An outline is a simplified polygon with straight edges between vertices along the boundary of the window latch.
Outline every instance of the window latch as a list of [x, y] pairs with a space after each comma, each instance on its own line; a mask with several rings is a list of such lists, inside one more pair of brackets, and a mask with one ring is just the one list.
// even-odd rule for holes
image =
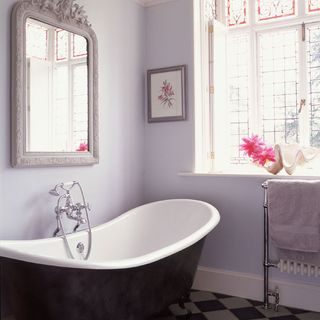
[[306, 28], [305, 23], [302, 23], [302, 28], [301, 29], [302, 33], [301, 31], [302, 38], [302, 42], [305, 42], [306, 38]]
[[210, 160], [214, 160], [215, 158], [215, 152], [211, 151], [212, 152], [208, 152], [208, 159]]
[[303, 108], [306, 104], [306, 99], [301, 99], [300, 102], [298, 113], [300, 114], [301, 113]]

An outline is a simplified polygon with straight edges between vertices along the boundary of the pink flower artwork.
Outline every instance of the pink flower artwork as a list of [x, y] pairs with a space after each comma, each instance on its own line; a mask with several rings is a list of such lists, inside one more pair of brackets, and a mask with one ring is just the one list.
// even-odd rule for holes
[[162, 105], [167, 106], [170, 108], [172, 107], [175, 99], [174, 96], [175, 96], [175, 92], [174, 91], [171, 83], [164, 79], [162, 87], [160, 89], [160, 95], [158, 96], [158, 100], [160, 100]]
[[88, 151], [88, 144], [86, 143], [80, 143], [79, 147], [77, 147], [79, 148], [75, 150], [78, 152], [84, 152]]
[[269, 162], [274, 162], [276, 161], [275, 156], [275, 152], [273, 148], [266, 145], [258, 135], [251, 135], [253, 136], [249, 137], [242, 138], [243, 142], [244, 143], [240, 145], [240, 150], [243, 151], [245, 155], [252, 159], [253, 163], [255, 163], [263, 167], [264, 166]]

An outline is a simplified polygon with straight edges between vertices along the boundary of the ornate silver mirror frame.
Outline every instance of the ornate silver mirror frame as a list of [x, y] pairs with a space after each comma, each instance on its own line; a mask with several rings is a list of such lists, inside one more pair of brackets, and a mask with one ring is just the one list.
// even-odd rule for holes
[[[30, 167], [63, 166], [88, 165], [96, 164], [99, 160], [98, 107], [98, 47], [96, 35], [88, 21], [84, 9], [72, 0], [20, 0], [14, 7], [12, 12], [11, 39], [12, 60], [11, 63], [11, 90], [12, 130], [11, 163], [13, 167]], [[27, 18], [31, 18], [85, 37], [88, 45], [88, 138], [89, 152], [27, 152], [26, 147], [26, 62], [25, 54], [26, 52], [26, 35], [25, 26]]]

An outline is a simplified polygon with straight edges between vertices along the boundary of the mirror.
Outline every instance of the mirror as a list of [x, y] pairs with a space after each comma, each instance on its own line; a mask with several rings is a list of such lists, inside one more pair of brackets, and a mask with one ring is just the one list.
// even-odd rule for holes
[[97, 99], [97, 43], [95, 35], [87, 20], [83, 8], [71, 1], [65, 0], [48, 1], [44, 0], [27, 0], [16, 5], [13, 11], [12, 38], [13, 42], [12, 78], [12, 166], [16, 166], [81, 165], [98, 163], [98, 122]]
[[26, 136], [26, 152], [88, 152], [88, 85], [87, 42], [84, 37], [30, 18], [26, 22], [26, 100]]

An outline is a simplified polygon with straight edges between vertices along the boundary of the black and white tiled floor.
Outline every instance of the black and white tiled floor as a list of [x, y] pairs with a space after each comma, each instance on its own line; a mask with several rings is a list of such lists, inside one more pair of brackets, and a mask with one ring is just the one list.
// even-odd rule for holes
[[[190, 320], [270, 320], [320, 320], [320, 313], [313, 312], [280, 306], [278, 313], [272, 310], [265, 310], [261, 302], [235, 297], [214, 293], [202, 291], [197, 291], [193, 290], [190, 296], [190, 300], [185, 305], [192, 313]], [[169, 309], [159, 316], [148, 320], [185, 320], [186, 311], [180, 308], [178, 304], [174, 304], [169, 307]], [[13, 316], [3, 320], [14, 320]]]
[[[261, 302], [240, 298], [215, 293], [200, 291], [192, 291], [190, 297], [190, 301], [186, 303], [186, 307], [192, 312], [191, 320], [263, 320], [271, 319], [276, 320], [320, 320], [320, 313], [310, 312], [302, 310], [285, 307], [280, 307], [278, 312], [274, 312], [273, 310], [265, 310]], [[182, 309], [176, 304], [170, 306], [168, 310], [152, 320], [172, 320], [185, 319], [186, 311]]]

